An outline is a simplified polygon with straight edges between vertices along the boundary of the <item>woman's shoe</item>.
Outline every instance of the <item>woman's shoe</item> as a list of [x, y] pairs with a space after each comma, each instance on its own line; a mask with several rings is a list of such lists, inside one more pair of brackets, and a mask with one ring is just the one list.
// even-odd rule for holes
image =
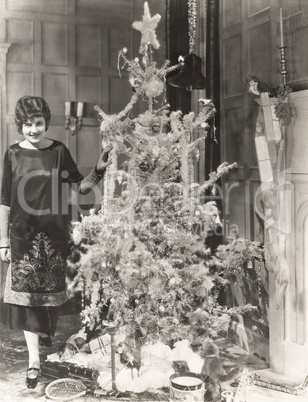
[[50, 337], [45, 337], [39, 336], [39, 344], [42, 346], [51, 347], [52, 345], [52, 341]]
[[[29, 368], [27, 372], [26, 383], [27, 388], [29, 388], [33, 389], [37, 386], [38, 382], [39, 374], [40, 369], [38, 368], [32, 367], [34, 368]], [[31, 370], [36, 371], [37, 371], [37, 376], [34, 378], [29, 378], [28, 375]]]

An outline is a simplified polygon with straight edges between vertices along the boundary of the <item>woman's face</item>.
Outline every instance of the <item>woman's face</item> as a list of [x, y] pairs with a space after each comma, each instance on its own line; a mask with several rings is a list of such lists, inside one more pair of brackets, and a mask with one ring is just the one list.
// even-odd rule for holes
[[27, 122], [23, 124], [22, 128], [22, 132], [26, 140], [27, 140], [34, 145], [38, 145], [37, 144], [44, 139], [46, 130], [46, 125], [44, 117], [43, 116], [41, 117], [35, 117], [30, 121], [29, 119]]

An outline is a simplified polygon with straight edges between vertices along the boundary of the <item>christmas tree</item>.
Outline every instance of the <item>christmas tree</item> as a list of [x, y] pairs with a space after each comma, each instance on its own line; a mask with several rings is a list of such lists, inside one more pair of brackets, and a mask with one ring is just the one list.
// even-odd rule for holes
[[[183, 115], [180, 111], [170, 112], [168, 104], [164, 103], [166, 87], [166, 75], [181, 65], [173, 66], [167, 61], [159, 67], [154, 59], [154, 51], [160, 47], [155, 31], [160, 18], [158, 14], [152, 18], [146, 1], [142, 21], [133, 22], [133, 27], [141, 32], [140, 56], [130, 60], [124, 47], [119, 53], [119, 71], [126, 69], [132, 89], [132, 96], [125, 109], [117, 114], [108, 115], [97, 106], [103, 145], [113, 143], [112, 162], [104, 178], [104, 194], [100, 211], [92, 210], [89, 216], [83, 216], [81, 222], [74, 223], [72, 234], [73, 241], [80, 251], [77, 274], [71, 286], [76, 291], [82, 291], [86, 301], [82, 314], [82, 322], [85, 328], [93, 330], [102, 323], [103, 318], [112, 322], [115, 326], [132, 333], [137, 327], [144, 339], [151, 341], [160, 340], [164, 342], [181, 339], [196, 340], [213, 338], [228, 328], [230, 317], [236, 311], [218, 304], [219, 293], [233, 273], [234, 267], [216, 263], [219, 256], [214, 260], [205, 244], [208, 233], [216, 225], [219, 213], [215, 202], [202, 203], [202, 198], [215, 182], [237, 164], [222, 163], [205, 183], [194, 183], [194, 165], [198, 159], [200, 143], [205, 140], [207, 130], [213, 123], [215, 108], [211, 101], [202, 100], [202, 109], [197, 115], [193, 112]], [[133, 107], [139, 99], [147, 103], [146, 111], [132, 118]], [[252, 245], [245, 255], [244, 261], [258, 256], [257, 245]], [[126, 160], [119, 166], [120, 156]]]

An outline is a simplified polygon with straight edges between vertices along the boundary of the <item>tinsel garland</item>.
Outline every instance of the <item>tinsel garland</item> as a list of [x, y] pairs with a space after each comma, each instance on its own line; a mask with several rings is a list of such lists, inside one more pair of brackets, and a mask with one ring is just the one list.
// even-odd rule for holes
[[193, 53], [194, 51], [195, 44], [196, 28], [196, 0], [188, 0], [188, 13], [189, 39], [189, 53]]
[[107, 167], [106, 172], [104, 178], [104, 190], [102, 204], [102, 209], [106, 215], [108, 212], [108, 207], [110, 200], [114, 199], [115, 189], [115, 177], [114, 177], [116, 172], [113, 169], [114, 166], [117, 166], [118, 162], [117, 147], [117, 143], [114, 143], [114, 146], [110, 154], [111, 160], [112, 160], [112, 164], [111, 165]]
[[183, 132], [180, 141], [180, 148], [181, 152], [180, 152], [181, 172], [181, 176], [183, 184], [185, 191], [185, 197], [187, 193], [189, 185], [190, 185], [189, 178], [189, 171], [188, 150], [188, 146], [186, 138], [186, 134], [187, 133]]

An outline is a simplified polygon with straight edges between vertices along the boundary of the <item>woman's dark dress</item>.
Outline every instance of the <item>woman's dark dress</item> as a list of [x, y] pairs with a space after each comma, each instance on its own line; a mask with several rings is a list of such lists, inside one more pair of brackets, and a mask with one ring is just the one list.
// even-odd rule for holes
[[54, 141], [49, 147], [41, 149], [26, 149], [17, 144], [12, 145], [5, 154], [1, 200], [1, 204], [10, 207], [9, 233], [11, 250], [11, 263], [8, 269], [4, 298], [4, 302], [11, 304], [10, 326], [14, 329], [18, 328], [34, 332], [40, 332], [53, 336], [57, 319], [57, 308], [67, 300], [66, 289], [66, 268], [69, 249], [68, 244], [68, 226], [69, 222], [68, 207], [68, 200], [69, 184], [79, 182], [83, 179], [67, 148], [60, 141]]

